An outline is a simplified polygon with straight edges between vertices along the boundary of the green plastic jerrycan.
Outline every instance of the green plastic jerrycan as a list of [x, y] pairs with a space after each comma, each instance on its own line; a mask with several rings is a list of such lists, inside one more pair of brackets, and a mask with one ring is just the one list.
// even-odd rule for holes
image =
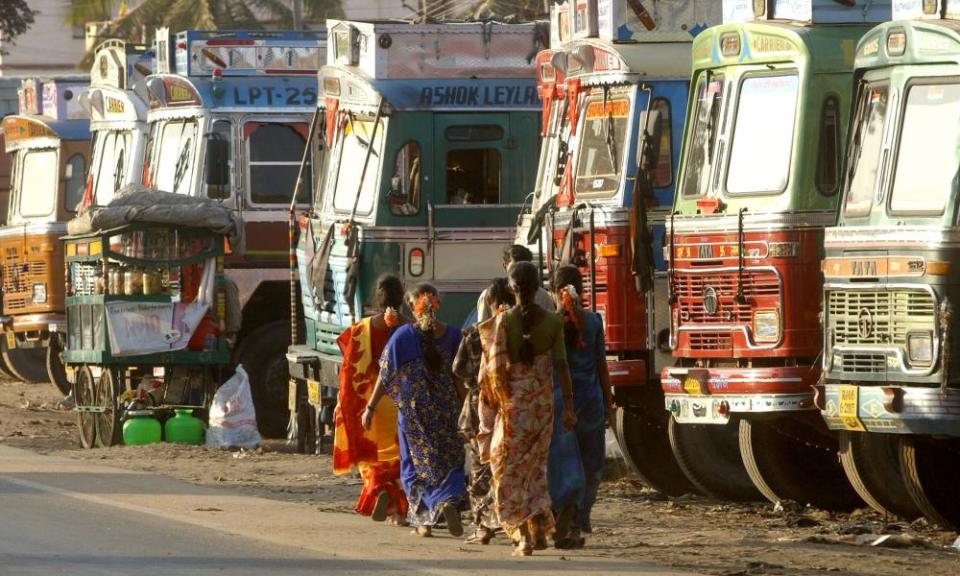
[[197, 445], [203, 444], [204, 440], [204, 427], [203, 423], [200, 419], [193, 416], [191, 409], [174, 409], [175, 416], [169, 419], [165, 424], [165, 438], [168, 443], [175, 443]]
[[143, 445], [161, 442], [162, 432], [160, 423], [154, 416], [153, 411], [147, 410], [127, 411], [128, 418], [124, 424], [122, 430], [123, 438], [125, 445]]

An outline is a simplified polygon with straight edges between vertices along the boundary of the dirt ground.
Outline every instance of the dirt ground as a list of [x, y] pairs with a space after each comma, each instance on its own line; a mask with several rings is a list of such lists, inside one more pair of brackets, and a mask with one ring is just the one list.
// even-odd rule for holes
[[[950, 547], [958, 534], [930, 529], [924, 521], [889, 523], [868, 508], [844, 515], [809, 509], [776, 512], [770, 504], [731, 504], [695, 497], [669, 500], [627, 476], [604, 483], [594, 514], [594, 533], [588, 540], [586, 554], [634, 559], [671, 568], [723, 576], [820, 574], [898, 576], [904, 573], [952, 576], [960, 573], [960, 552]], [[210, 451], [203, 448], [166, 445], [85, 450], [79, 447], [74, 413], [57, 408], [58, 395], [54, 387], [0, 381], [0, 441], [5, 445], [84, 460], [103, 460], [114, 466], [162, 474], [202, 485], [219, 486], [270, 499], [300, 502], [321, 511], [350, 513], [360, 485], [359, 477], [333, 477], [329, 457], [294, 454], [283, 441], [268, 442], [261, 452]], [[882, 546], [868, 546], [880, 534], [892, 536]], [[495, 542], [507, 545], [505, 537]]]

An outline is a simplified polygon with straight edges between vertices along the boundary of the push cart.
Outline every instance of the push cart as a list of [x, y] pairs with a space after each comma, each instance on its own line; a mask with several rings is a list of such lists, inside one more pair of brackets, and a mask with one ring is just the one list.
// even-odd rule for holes
[[160, 420], [177, 408], [190, 408], [203, 419], [230, 358], [224, 327], [225, 320], [224, 269], [225, 235], [206, 228], [154, 222], [134, 222], [109, 229], [65, 236], [66, 319], [67, 327], [63, 359], [75, 392], [80, 440], [83, 447], [110, 446], [121, 442], [121, 425], [128, 409], [151, 409]]

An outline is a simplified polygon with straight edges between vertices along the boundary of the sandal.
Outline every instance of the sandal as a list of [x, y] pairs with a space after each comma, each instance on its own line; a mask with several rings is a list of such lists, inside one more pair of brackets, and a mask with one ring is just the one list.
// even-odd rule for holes
[[377, 496], [371, 517], [373, 521], [382, 522], [387, 519], [387, 512], [390, 502], [390, 498], [386, 491], [380, 491]]
[[493, 530], [485, 527], [480, 526], [474, 534], [466, 539], [466, 543], [471, 544], [487, 545], [491, 542], [495, 535]]
[[410, 534], [418, 536], [425, 538], [432, 537], [432, 531], [431, 527], [427, 526], [417, 526]]
[[464, 531], [459, 510], [451, 503], [448, 502], [443, 505], [441, 510], [446, 522], [448, 531], [452, 536], [457, 537], [462, 536]]

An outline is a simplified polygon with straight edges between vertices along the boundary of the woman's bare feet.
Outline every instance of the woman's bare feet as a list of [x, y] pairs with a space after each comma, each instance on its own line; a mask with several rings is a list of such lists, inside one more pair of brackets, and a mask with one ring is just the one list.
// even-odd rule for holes
[[432, 537], [432, 531], [431, 527], [427, 526], [417, 526], [410, 534], [426, 538], [428, 537]]

